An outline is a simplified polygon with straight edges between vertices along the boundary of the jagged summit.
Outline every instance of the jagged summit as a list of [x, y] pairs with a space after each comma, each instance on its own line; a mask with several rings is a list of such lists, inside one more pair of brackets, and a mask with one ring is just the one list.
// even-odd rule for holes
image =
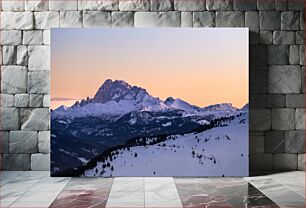
[[92, 100], [95, 103], [105, 103], [111, 100], [118, 102], [119, 101], [123, 99], [130, 99], [135, 98], [138, 94], [147, 95], [147, 93], [145, 89], [136, 86], [132, 86], [122, 80], [116, 80], [112, 81], [111, 79], [107, 79], [101, 86], [97, 92]]

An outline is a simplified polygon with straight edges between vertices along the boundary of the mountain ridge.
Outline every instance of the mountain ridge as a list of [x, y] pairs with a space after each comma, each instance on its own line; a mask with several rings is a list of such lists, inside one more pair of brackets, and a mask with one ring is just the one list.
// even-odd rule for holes
[[80, 117], [88, 115], [100, 116], [103, 115], [122, 115], [134, 111], [170, 111], [172, 110], [181, 111], [187, 114], [196, 114], [208, 112], [219, 112], [221, 111], [231, 113], [237, 111], [243, 110], [243, 108], [239, 109], [240, 108], [233, 107], [231, 103], [223, 103], [201, 107], [191, 104], [179, 98], [169, 97], [164, 101], [156, 97], [151, 96], [146, 89], [137, 86], [133, 86], [122, 80], [115, 80], [107, 79], [100, 87], [93, 98], [87, 98], [80, 101], [76, 101], [71, 107], [61, 106], [54, 110], [53, 113], [56, 116], [63, 116]]

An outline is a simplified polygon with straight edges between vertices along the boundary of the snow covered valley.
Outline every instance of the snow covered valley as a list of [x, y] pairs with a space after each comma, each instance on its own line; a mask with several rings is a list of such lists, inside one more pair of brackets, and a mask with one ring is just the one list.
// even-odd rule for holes
[[[235, 123], [228, 126], [215, 128], [198, 133], [191, 133], [183, 135], [178, 135], [168, 136], [166, 141], [155, 144], [142, 146], [135, 146], [114, 151], [112, 159], [109, 158], [103, 161], [97, 162], [96, 167], [85, 171], [83, 176], [244, 176], [248, 175], [248, 124]], [[152, 138], [146, 140], [148, 144]]]

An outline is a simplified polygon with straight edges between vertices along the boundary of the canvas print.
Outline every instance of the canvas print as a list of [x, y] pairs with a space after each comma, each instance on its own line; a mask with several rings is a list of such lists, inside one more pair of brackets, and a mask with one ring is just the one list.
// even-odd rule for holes
[[51, 36], [51, 176], [101, 177], [128, 176], [248, 176], [248, 143], [249, 110], [248, 105], [248, 28], [191, 28], [187, 29], [155, 28], [132, 28], [126, 29], [103, 28], [99, 29], [52, 29]]

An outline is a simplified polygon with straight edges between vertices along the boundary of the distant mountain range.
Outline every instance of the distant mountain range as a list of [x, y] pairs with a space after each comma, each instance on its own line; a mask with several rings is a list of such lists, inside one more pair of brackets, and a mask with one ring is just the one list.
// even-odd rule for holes
[[163, 101], [158, 98], [152, 96], [144, 89], [140, 87], [130, 85], [124, 81], [120, 80], [111, 81], [111, 79], [107, 79], [98, 90], [93, 98], [89, 98], [78, 101], [73, 105], [71, 107], [61, 106], [52, 112], [52, 116], [57, 117], [72, 117], [95, 116], [100, 116], [104, 115], [111, 116], [120, 116], [135, 111], [159, 112], [180, 111], [185, 114], [201, 115], [214, 113], [213, 114], [221, 113], [224, 114], [229, 114], [243, 110], [248, 107], [247, 104], [244, 108], [240, 109], [234, 107], [229, 103], [225, 103], [207, 106], [202, 108], [191, 104], [178, 98], [176, 99], [170, 97]]
[[78, 101], [70, 107], [61, 106], [51, 112], [51, 143], [52, 147], [51, 168], [53, 175], [65, 175], [68, 169], [82, 166], [109, 149], [119, 145], [124, 145], [135, 143], [135, 138], [165, 135], [176, 135], [202, 131], [206, 129], [213, 128], [221, 122], [229, 123], [236, 119], [239, 125], [247, 122], [248, 108], [248, 104], [240, 109], [234, 107], [229, 103], [218, 104], [205, 107], [198, 107], [180, 99], [168, 98], [164, 101], [152, 96], [144, 89], [136, 86], [132, 86], [125, 82], [120, 80], [113, 81], [108, 78], [98, 90], [93, 98], [89, 98]]

